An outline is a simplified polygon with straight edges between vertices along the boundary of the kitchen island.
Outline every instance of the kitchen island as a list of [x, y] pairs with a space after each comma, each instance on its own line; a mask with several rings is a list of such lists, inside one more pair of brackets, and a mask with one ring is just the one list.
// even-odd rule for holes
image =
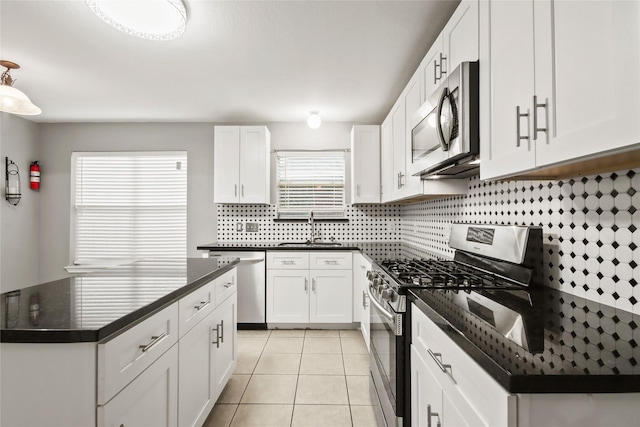
[[145, 423], [151, 425], [202, 424], [235, 367], [237, 350], [236, 311], [236, 257], [211, 259], [148, 259], [87, 274], [8, 292], [1, 295], [2, 325], [0, 332], [1, 415], [0, 424], [15, 426], [125, 425]]

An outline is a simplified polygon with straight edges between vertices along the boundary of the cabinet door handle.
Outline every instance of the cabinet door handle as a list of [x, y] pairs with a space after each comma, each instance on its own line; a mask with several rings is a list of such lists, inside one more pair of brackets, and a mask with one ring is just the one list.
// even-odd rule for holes
[[167, 336], [166, 332], [161, 334], [161, 335], [156, 336], [152, 336], [152, 341], [149, 343], [145, 345], [140, 345], [139, 348], [142, 349], [142, 352], [145, 352], [149, 350]]
[[238, 194], [238, 186], [236, 183], [234, 186], [234, 196], [236, 196], [237, 198]]
[[433, 359], [436, 363], [442, 372], [446, 374], [450, 377], [453, 382], [457, 384], [454, 378], [453, 377], [452, 370], [452, 366], [449, 364], [444, 364], [442, 360], [442, 354], [440, 353], [434, 353], [431, 349], [427, 349], [428, 353]]
[[405, 185], [404, 181], [405, 173], [404, 175], [401, 171], [399, 174], [400, 181], [400, 185], [399, 188], [401, 188]]
[[242, 183], [241, 188], [241, 196], [244, 197], [244, 186]]
[[442, 63], [445, 61], [447, 61], [447, 57], [440, 53], [440, 67], [439, 65], [440, 71], [440, 79], [442, 79], [443, 74], [446, 74], [447, 72], [445, 68], [443, 67]]
[[304, 280], [304, 289], [306, 293], [308, 289], [308, 280], [306, 277]]
[[547, 104], [546, 102], [542, 103], [538, 103], [537, 97], [538, 96], [534, 95], [533, 100], [533, 141], [537, 140], [537, 132], [547, 132], [548, 127], [542, 128], [538, 128], [538, 116], [537, 112], [540, 107], [544, 108], [545, 114], [546, 119], [546, 110]]
[[314, 277], [312, 280], [312, 291], [315, 292], [316, 290], [316, 280]]
[[221, 331], [220, 336], [220, 340], [223, 344], [224, 340], [224, 320], [221, 320], [220, 327]]
[[216, 347], [219, 348], [221, 340], [220, 334], [219, 325], [216, 325], [216, 327], [211, 329], [216, 332], [216, 340], [211, 342], [213, 343], [211, 344], [216, 344]]
[[529, 113], [521, 113], [520, 110], [520, 106], [516, 106], [517, 124], [516, 128], [517, 134], [517, 142], [516, 146], [520, 148], [520, 141], [524, 139], [524, 140], [528, 140], [530, 136], [521, 136], [521, 128], [520, 121], [522, 117], [529, 117]]
[[362, 293], [362, 305], [365, 310], [367, 307], [367, 294], [365, 290], [363, 290]]
[[360, 194], [360, 184], [356, 184], [356, 194], [359, 198]]
[[439, 78], [437, 75], [438, 66], [437, 61], [437, 59], [434, 59], [434, 85], [436, 84]]
[[196, 311], [200, 311], [203, 308], [209, 304], [210, 304], [210, 301], [206, 300], [208, 301], [201, 301], [199, 305], [195, 306], [194, 307]]
[[435, 416], [437, 419], [436, 427], [440, 427], [441, 425], [439, 414], [431, 410], [431, 405], [427, 403], [427, 427], [431, 427], [432, 426], [431, 422], [431, 418]]

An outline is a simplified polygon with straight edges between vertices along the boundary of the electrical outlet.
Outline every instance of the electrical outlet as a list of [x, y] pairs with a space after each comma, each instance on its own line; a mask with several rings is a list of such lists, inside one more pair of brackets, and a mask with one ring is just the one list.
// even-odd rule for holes
[[243, 224], [242, 222], [238, 222], [236, 225], [236, 231], [238, 232], [242, 232], [243, 230]]
[[259, 231], [259, 224], [257, 223], [246, 222], [246, 231], [254, 233]]

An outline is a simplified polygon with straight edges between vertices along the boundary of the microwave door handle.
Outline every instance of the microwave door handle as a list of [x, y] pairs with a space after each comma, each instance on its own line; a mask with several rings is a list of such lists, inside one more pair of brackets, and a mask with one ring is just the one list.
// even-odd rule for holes
[[436, 117], [436, 125], [437, 133], [440, 144], [442, 151], [449, 151], [449, 146], [448, 141], [445, 141], [443, 130], [442, 131], [441, 117], [443, 106], [445, 99], [449, 96], [449, 92], [448, 87], [443, 88], [443, 89], [438, 102]]

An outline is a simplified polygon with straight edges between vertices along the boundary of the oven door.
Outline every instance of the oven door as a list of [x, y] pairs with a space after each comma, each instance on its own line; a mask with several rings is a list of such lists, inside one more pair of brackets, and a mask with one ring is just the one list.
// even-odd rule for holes
[[373, 382], [385, 422], [388, 427], [402, 425], [404, 398], [403, 376], [404, 372], [404, 351], [402, 331], [403, 314], [394, 312], [389, 306], [383, 307], [374, 297], [370, 295], [371, 307], [370, 321], [371, 367]]

